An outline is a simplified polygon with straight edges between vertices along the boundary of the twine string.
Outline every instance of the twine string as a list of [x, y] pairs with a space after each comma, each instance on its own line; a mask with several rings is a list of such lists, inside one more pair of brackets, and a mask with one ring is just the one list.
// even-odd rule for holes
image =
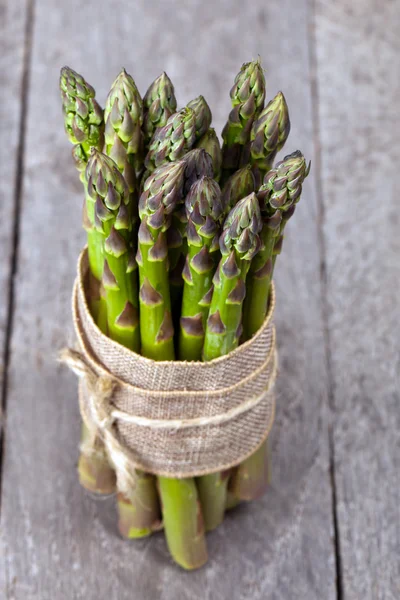
[[79, 377], [85, 379], [90, 395], [90, 409], [96, 425], [102, 431], [109, 430], [116, 419], [140, 426], [156, 429], [171, 429], [175, 430], [221, 424], [236, 418], [259, 404], [274, 385], [277, 374], [277, 365], [276, 354], [267, 387], [257, 396], [251, 397], [244, 402], [220, 414], [186, 419], [154, 419], [128, 413], [113, 407], [111, 400], [114, 391], [118, 385], [123, 385], [122, 381], [115, 377], [98, 376], [86, 362], [82, 354], [66, 347], [60, 354], [60, 362], [65, 364]]
[[81, 353], [69, 348], [65, 348], [60, 353], [58, 360], [70, 368], [85, 384], [87, 392], [87, 405], [84, 406], [82, 390], [79, 395], [81, 416], [91, 436], [87, 442], [81, 445], [80, 451], [86, 455], [101, 454], [104, 449], [109, 461], [115, 469], [117, 480], [117, 487], [127, 498], [132, 500], [137, 478], [133, 453], [120, 443], [113, 427], [114, 421], [111, 399], [117, 384], [111, 377], [99, 376], [88, 366]]

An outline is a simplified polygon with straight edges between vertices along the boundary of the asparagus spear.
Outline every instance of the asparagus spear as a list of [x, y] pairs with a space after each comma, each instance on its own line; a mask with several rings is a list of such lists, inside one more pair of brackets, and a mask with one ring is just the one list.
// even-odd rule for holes
[[208, 319], [203, 354], [204, 360], [209, 360], [226, 354], [238, 346], [240, 335], [242, 312], [242, 307], [245, 294], [245, 284], [246, 276], [250, 266], [250, 262], [260, 249], [261, 243], [259, 234], [262, 227], [261, 215], [258, 200], [255, 193], [251, 193], [236, 204], [230, 212], [224, 224], [223, 232], [220, 239], [220, 246], [222, 257], [214, 278], [214, 290]]
[[139, 214], [141, 219], [137, 260], [139, 268], [140, 290], [139, 298], [140, 302], [140, 321], [142, 354], [155, 360], [174, 360], [173, 331], [168, 273], [168, 253], [166, 233], [171, 223], [171, 215], [177, 203], [181, 201], [183, 185], [184, 164], [181, 160], [174, 163], [169, 163], [155, 170], [153, 174], [146, 180], [139, 204]]
[[[254, 192], [238, 202], [233, 208], [226, 219], [220, 239], [220, 248], [222, 256], [213, 280], [214, 288], [206, 330], [203, 353], [203, 360], [210, 360], [226, 354], [238, 346], [241, 333], [242, 307], [246, 289], [245, 282], [251, 261], [259, 250], [261, 243], [259, 235], [262, 225], [258, 201]], [[214, 529], [222, 522], [227, 500], [227, 488], [229, 472], [221, 472], [198, 478], [198, 487], [203, 509], [206, 530]]]
[[212, 291], [212, 279], [219, 254], [219, 226], [221, 217], [223, 213], [220, 188], [216, 182], [209, 177], [203, 177], [191, 186], [185, 202], [188, 222], [187, 231], [188, 254], [183, 275], [185, 281], [183, 293], [183, 298], [180, 325], [179, 358], [183, 360], [201, 360], [205, 328]]
[[106, 101], [104, 114], [105, 122], [105, 151], [117, 164], [127, 183], [132, 194], [137, 190], [136, 175], [140, 177], [143, 167], [143, 134], [141, 128], [143, 121], [143, 102], [133, 79], [123, 68], [112, 85]]
[[[142, 350], [143, 355], [156, 360], [174, 360], [173, 332], [167, 263], [168, 257], [166, 234], [171, 220], [171, 213], [176, 205], [182, 199], [185, 165], [183, 161], [173, 163], [169, 163], [155, 170], [146, 181], [139, 205], [141, 224], [139, 230], [139, 245], [137, 259], [139, 267], [140, 286], [140, 315]], [[165, 533], [170, 552], [177, 563], [188, 569], [199, 567], [207, 561], [207, 554], [200, 510], [195, 484], [192, 479], [179, 480], [163, 477], [157, 477], [161, 501]]]
[[241, 70], [237, 75], [233, 86], [230, 92], [232, 107], [228, 120], [223, 130], [222, 135], [224, 143], [223, 145], [222, 184], [235, 171], [239, 168], [243, 147], [249, 142], [251, 129], [254, 120], [259, 114], [263, 108], [265, 96], [265, 80], [259, 59], [258, 60], [243, 64]]
[[[277, 256], [281, 253], [284, 235], [284, 230], [289, 219], [293, 216], [297, 203], [299, 202], [302, 190], [302, 184], [309, 173], [311, 166], [311, 161], [307, 167], [300, 151], [297, 151], [288, 156], [275, 166], [279, 171], [279, 176], [287, 176], [287, 189], [293, 203], [291, 207], [282, 213], [282, 219], [280, 227], [279, 236], [274, 245], [273, 258], [273, 268], [274, 268]], [[280, 194], [276, 188], [277, 186], [271, 182], [270, 183], [275, 189], [275, 198], [270, 200], [276, 202], [276, 194]], [[299, 170], [298, 180], [296, 180], [296, 165]], [[271, 178], [267, 178], [267, 182]]]
[[282, 92], [279, 92], [268, 104], [253, 124], [251, 132], [251, 140], [242, 155], [243, 164], [251, 163], [256, 171], [260, 171], [260, 177], [262, 177], [272, 168], [277, 152], [281, 150], [287, 140], [290, 130], [290, 122], [288, 109], [285, 98]]
[[195, 114], [192, 109], [186, 107], [169, 117], [166, 125], [156, 130], [153, 138], [150, 143], [148, 153], [145, 160], [145, 166], [147, 170], [145, 174], [145, 179], [158, 167], [168, 162], [172, 162], [179, 159], [192, 148], [196, 140], [196, 127]]
[[99, 150], [102, 150], [104, 138], [104, 122], [103, 111], [95, 99], [95, 91], [93, 87], [87, 83], [83, 77], [72, 69], [66, 66], [61, 69], [60, 78], [60, 87], [64, 117], [65, 130], [70, 141], [75, 145], [74, 152], [76, 156], [75, 161], [81, 173], [85, 170], [90, 154], [91, 148], [94, 147]]
[[[86, 191], [85, 171], [90, 155], [91, 146], [102, 151], [104, 140], [104, 124], [103, 111], [95, 99], [95, 92], [92, 86], [87, 83], [84, 78], [69, 67], [62, 67], [60, 77], [60, 87], [63, 109], [65, 130], [70, 141], [74, 144], [73, 157]], [[86, 193], [86, 208], [84, 212], [84, 226], [87, 231], [88, 241], [88, 249], [90, 269], [94, 278], [100, 282], [103, 268], [103, 250], [104, 236], [94, 229], [94, 204]], [[94, 305], [95, 310], [96, 314], [99, 308]]]
[[286, 224], [287, 216], [292, 216], [294, 206], [300, 199], [302, 184], [309, 171], [302, 153], [297, 151], [287, 156], [265, 175], [264, 182], [258, 193], [263, 222], [262, 238], [264, 247], [252, 263], [249, 275], [247, 279], [247, 292], [244, 310], [243, 330], [244, 339], [248, 339], [262, 326], [267, 310], [269, 292], [272, 274], [273, 250], [277, 240], [283, 232], [282, 224]]
[[[91, 147], [102, 149], [104, 138], [104, 126], [103, 111], [95, 100], [95, 92], [92, 86], [85, 81], [83, 77], [68, 67], [62, 67], [60, 75], [60, 86], [65, 130], [70, 141], [74, 144], [72, 154], [85, 190], [85, 198], [83, 216], [83, 225], [87, 233], [87, 237], [90, 271], [90, 306], [93, 317], [102, 331], [106, 331], [106, 307], [104, 298], [98, 294], [103, 267], [103, 252], [104, 236], [94, 229], [94, 205], [87, 192], [87, 186], [85, 171], [89, 159]], [[112, 493], [115, 489], [115, 474], [113, 469], [109, 466], [104, 447], [99, 437], [94, 440], [83, 422], [82, 424], [81, 441], [82, 447], [89, 443], [92, 448], [91, 454], [81, 453], [79, 458], [78, 467], [79, 478], [82, 486], [95, 493], [106, 494]]]
[[138, 322], [138, 295], [136, 273], [136, 263], [131, 250], [131, 241], [132, 223], [130, 217], [132, 210], [130, 205], [133, 200], [123, 176], [120, 172], [117, 165], [111, 158], [93, 149], [87, 168], [88, 192], [91, 198], [95, 199], [95, 227], [105, 236], [104, 251], [105, 259], [103, 275], [103, 283], [106, 293], [108, 332], [111, 338], [134, 351], [138, 352], [140, 348], [140, 340]]
[[202, 94], [196, 98], [190, 101], [186, 106], [194, 111], [195, 119], [195, 131], [196, 139], [199, 140], [207, 131], [211, 125], [212, 117], [211, 109]]
[[[270, 286], [273, 269], [273, 255], [276, 242], [280, 239], [286, 222], [293, 214], [295, 205], [300, 199], [302, 188], [302, 184], [309, 171], [302, 153], [298, 151], [287, 156], [274, 167], [264, 178], [264, 183], [258, 194], [263, 220], [263, 227], [261, 235], [263, 243], [263, 248], [253, 261], [247, 278], [246, 287], [247, 292], [244, 308], [243, 331], [244, 339], [248, 339], [261, 327], [267, 311]], [[270, 464], [267, 440], [255, 453], [241, 464], [235, 471], [229, 483], [230, 489], [237, 498], [243, 500], [251, 500], [261, 496], [269, 482], [270, 474]]]
[[211, 156], [213, 164], [213, 171], [214, 179], [218, 182], [220, 178], [221, 173], [222, 161], [222, 153], [220, 143], [217, 135], [214, 129], [210, 127], [206, 132], [198, 141], [195, 146], [197, 148], [203, 149]]
[[238, 201], [242, 199], [250, 193], [255, 191], [255, 179], [250, 165], [249, 165], [235, 172], [226, 182], [222, 190], [222, 201], [225, 214], [228, 214], [232, 208], [236, 205]]
[[183, 201], [187, 195], [193, 183], [203, 176], [212, 176], [213, 169], [212, 164], [212, 160], [205, 150], [199, 149], [195, 149], [188, 152], [182, 159], [185, 166], [182, 202], [176, 207], [172, 215], [172, 221], [167, 233], [168, 255], [170, 272], [169, 276], [174, 328], [177, 332], [179, 329], [179, 324], [183, 287], [183, 282], [182, 273], [185, 261], [187, 250], [186, 237], [186, 227], [187, 223], [186, 210]]
[[181, 479], [172, 479], [158, 476], [158, 487], [161, 500], [165, 533], [170, 552], [176, 562], [185, 569], [190, 570], [199, 568], [207, 562], [207, 552], [201, 507], [195, 482], [193, 478]]
[[163, 127], [167, 122], [170, 116], [176, 112], [177, 104], [174, 91], [174, 87], [167, 74], [163, 72], [149, 87], [143, 99], [144, 109], [144, 116], [143, 129], [146, 147], [147, 147], [157, 128]]
[[[109, 157], [94, 150], [88, 164], [87, 170], [88, 190], [91, 197], [96, 197], [95, 206], [95, 220], [96, 228], [104, 233], [105, 239], [104, 249], [105, 261], [103, 280], [107, 308], [108, 332], [111, 338], [134, 351], [139, 352], [140, 346], [136, 263], [131, 244], [132, 224], [130, 217], [132, 213], [131, 203], [136, 201], [129, 192], [128, 187], [115, 162]], [[117, 498], [120, 531], [123, 536], [132, 538], [143, 537], [152, 533], [153, 528], [159, 523], [160, 513], [154, 477], [136, 470], [136, 488], [132, 490], [129, 499], [120, 493]]]

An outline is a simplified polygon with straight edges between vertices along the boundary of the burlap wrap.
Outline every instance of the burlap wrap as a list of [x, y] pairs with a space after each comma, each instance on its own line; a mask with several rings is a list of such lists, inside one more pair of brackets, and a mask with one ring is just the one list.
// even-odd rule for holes
[[273, 422], [275, 405], [273, 387], [277, 370], [277, 360], [273, 319], [275, 296], [273, 288], [268, 314], [262, 327], [253, 338], [226, 356], [205, 363], [195, 362], [156, 362], [136, 354], [114, 342], [101, 333], [92, 318], [88, 306], [85, 289], [88, 271], [87, 253], [85, 249], [79, 258], [77, 279], [74, 286], [72, 302], [74, 324], [80, 352], [76, 354], [78, 367], [72, 367], [80, 377], [80, 406], [83, 419], [93, 429], [97, 429], [117, 470], [122, 455], [125, 464], [156, 474], [180, 478], [200, 475], [226, 469], [239, 463], [253, 453], [267, 437]]

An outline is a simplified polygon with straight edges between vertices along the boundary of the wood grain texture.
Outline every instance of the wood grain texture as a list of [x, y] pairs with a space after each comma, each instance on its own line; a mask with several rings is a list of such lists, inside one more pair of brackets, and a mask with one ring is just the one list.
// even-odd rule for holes
[[308, 50], [308, 14], [306, 1], [265, 4], [259, 0], [245, 6], [237, 0], [209, 5], [196, 0], [186, 4], [175, 0], [155, 2], [117, 0], [101, 6], [96, 2], [41, 0], [36, 7], [31, 80], [16, 311], [10, 368], [2, 523], [3, 545], [7, 560], [8, 600], [114, 599], [165, 600], [285, 599], [332, 600], [335, 596], [335, 574], [332, 535], [332, 508], [328, 468], [325, 412], [327, 381], [322, 330], [316, 195], [314, 174], [306, 183], [302, 205], [289, 228], [285, 249], [277, 267], [278, 327], [281, 374], [278, 390], [277, 422], [273, 434], [274, 464], [273, 485], [263, 500], [230, 513], [223, 525], [208, 537], [210, 564], [196, 573], [184, 573], [170, 561], [162, 534], [145, 541], [127, 543], [117, 537], [113, 500], [96, 502], [80, 489], [75, 470], [79, 424], [75, 378], [55, 364], [56, 351], [71, 339], [70, 296], [78, 253], [84, 239], [80, 222], [81, 188], [69, 157], [69, 148], [63, 132], [57, 85], [59, 68], [65, 63], [82, 72], [95, 86], [103, 103], [109, 85], [123, 64], [133, 74], [143, 93], [151, 80], [165, 69], [174, 81], [180, 104], [203, 92], [213, 108], [216, 126], [220, 131], [229, 108], [228, 90], [241, 63], [261, 54], [267, 71], [269, 98], [282, 88], [291, 108], [293, 127], [287, 151], [300, 147], [310, 159], [314, 150]]
[[345, 600], [392, 600], [400, 598], [400, 418], [399, 401], [400, 333], [399, 310], [400, 273], [399, 200], [400, 123], [398, 107], [400, 94], [399, 51], [400, 3], [357, 0], [351, 3], [341, 0], [334, 3], [317, 0], [317, 50], [320, 108], [323, 196], [325, 211], [325, 223], [328, 312], [333, 388], [335, 474], [342, 574], [342, 595]]
[[13, 236], [15, 201], [15, 189], [17, 178], [18, 148], [20, 133], [24, 47], [26, 8], [27, 0], [20, 0], [10, 3], [5, 0], [0, 0], [0, 205], [2, 209], [2, 217], [0, 221], [0, 371], [0, 391], [3, 384], [4, 364], [3, 366], [6, 331], [8, 318], [10, 278], [13, 246]]
[[[21, 165], [19, 160], [20, 150], [20, 136], [23, 100], [24, 49], [27, 11], [26, 12], [27, 0], [17, 0], [11, 3], [6, 0], [0, 0], [0, 206], [1, 210], [0, 229], [0, 392], [0, 403], [2, 403], [4, 390], [10, 317], [9, 304], [12, 278], [14, 243], [14, 228], [17, 212], [17, 199]], [[5, 557], [2, 544], [0, 544], [0, 598], [6, 597], [7, 578]], [[5, 422], [2, 405], [0, 404], [0, 443], [2, 445], [3, 429]], [[0, 461], [0, 477], [2, 465]]]

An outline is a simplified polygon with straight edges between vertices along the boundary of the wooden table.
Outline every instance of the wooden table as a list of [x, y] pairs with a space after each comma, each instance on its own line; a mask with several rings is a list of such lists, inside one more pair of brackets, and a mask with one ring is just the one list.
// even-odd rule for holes
[[[0, 217], [0, 336], [4, 422], [2, 453], [0, 597], [9, 600], [129, 599], [140, 600], [293, 600], [398, 600], [400, 596], [400, 469], [399, 350], [400, 243], [399, 0], [281, 0], [277, 2], [147, 0], [102, 2], [70, 0], [0, 0]], [[80, 223], [81, 190], [63, 131], [58, 86], [59, 68], [66, 63], [84, 74], [95, 87], [101, 103], [121, 66], [127, 67], [142, 91], [164, 68], [174, 81], [180, 105], [202, 92], [211, 105], [219, 132], [229, 109], [228, 89], [241, 63], [260, 54], [266, 71], [269, 97], [284, 89], [291, 111], [292, 129], [286, 150], [301, 148], [313, 164], [296, 217], [290, 225], [276, 277], [278, 301], [277, 325], [280, 355], [277, 419], [272, 438], [274, 474], [270, 490], [261, 501], [232, 512], [218, 530], [208, 536], [210, 563], [197, 573], [184, 573], [170, 562], [162, 534], [131, 544], [117, 537], [113, 499], [96, 502], [81, 490], [75, 472], [79, 423], [75, 377], [55, 362], [58, 349], [71, 340], [70, 295], [78, 252], [85, 240]]]

